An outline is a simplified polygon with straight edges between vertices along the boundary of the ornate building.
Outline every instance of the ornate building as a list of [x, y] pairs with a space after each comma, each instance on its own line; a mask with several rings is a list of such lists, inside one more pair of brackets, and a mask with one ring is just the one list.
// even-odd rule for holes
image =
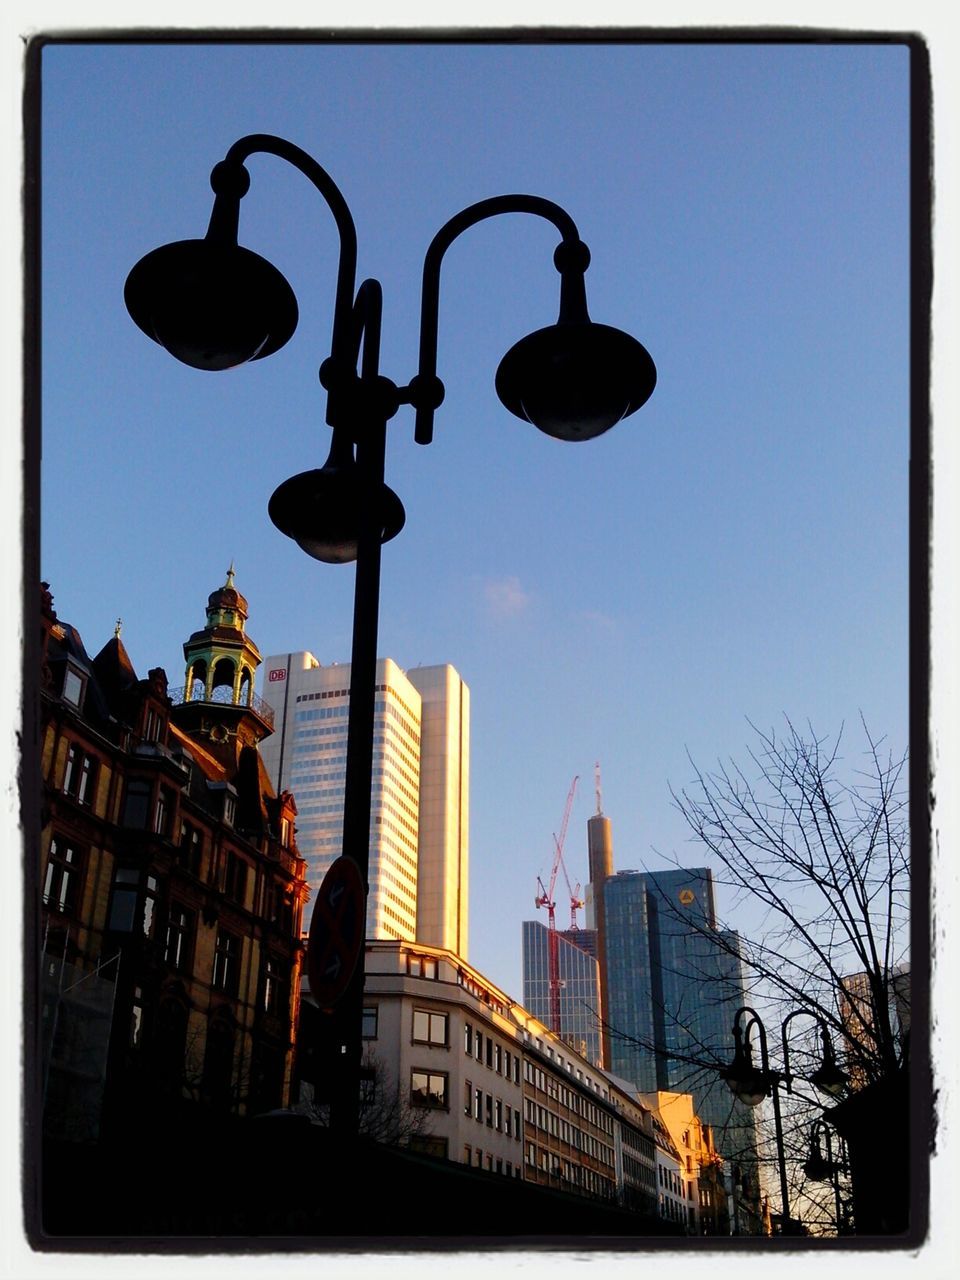
[[146, 1113], [191, 1100], [211, 1111], [253, 1114], [286, 1105], [289, 1096], [301, 965], [301, 921], [306, 892], [304, 866], [294, 841], [295, 802], [289, 793], [274, 794], [257, 746], [272, 730], [272, 715], [253, 692], [259, 652], [244, 632], [248, 604], [234, 587], [232, 568], [224, 585], [209, 596], [206, 626], [185, 642], [185, 689], [171, 690], [160, 667], [139, 680], [120, 637], [120, 628], [92, 660], [75, 628], [58, 620], [47, 585], [43, 584], [39, 715], [41, 784], [39, 911], [41, 916], [40, 1045], [44, 1131], [48, 1139], [89, 1142], [122, 1130]]

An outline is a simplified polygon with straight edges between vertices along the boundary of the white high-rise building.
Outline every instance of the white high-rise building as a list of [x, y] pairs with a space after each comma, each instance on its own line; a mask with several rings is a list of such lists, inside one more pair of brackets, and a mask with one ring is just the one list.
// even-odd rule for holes
[[[367, 938], [418, 941], [466, 956], [469, 789], [469, 690], [452, 666], [419, 667], [405, 672], [389, 658], [377, 662]], [[291, 790], [298, 805], [297, 838], [312, 888], [318, 888], [327, 869], [341, 852], [351, 664], [322, 665], [309, 651], [270, 656], [263, 661], [262, 695], [275, 711], [275, 734], [261, 746], [261, 756], [277, 792]]]

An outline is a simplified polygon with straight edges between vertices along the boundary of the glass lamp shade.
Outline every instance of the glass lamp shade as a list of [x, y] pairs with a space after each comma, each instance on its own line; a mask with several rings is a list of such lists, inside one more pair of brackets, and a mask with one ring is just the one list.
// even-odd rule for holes
[[654, 362], [642, 344], [621, 330], [587, 321], [559, 323], [532, 333], [515, 344], [502, 360], [496, 374], [496, 392], [507, 409], [554, 438], [572, 441], [596, 437], [642, 406], [653, 392], [657, 377]]
[[236, 244], [200, 239], [176, 242], [154, 250], [139, 261], [130, 272], [124, 290], [125, 303], [133, 320], [145, 333], [183, 363], [204, 370], [222, 370], [271, 354], [283, 346], [293, 334], [299, 317], [296, 297], [282, 274], [262, 257]]
[[831, 1059], [825, 1058], [822, 1064], [810, 1077], [810, 1082], [820, 1091], [832, 1097], [840, 1096], [845, 1091], [848, 1081], [848, 1075]]
[[770, 1093], [769, 1083], [763, 1073], [750, 1068], [746, 1073], [734, 1075], [730, 1071], [725, 1077], [729, 1087], [738, 1100], [748, 1106], [755, 1107]]
[[[363, 489], [359, 470], [353, 461], [343, 465], [328, 462], [324, 467], [299, 474], [282, 483], [271, 497], [268, 508], [271, 520], [281, 532], [290, 537], [310, 556], [325, 563], [349, 563], [357, 559], [362, 504], [370, 499]], [[405, 522], [405, 512], [400, 498], [385, 484], [381, 486], [379, 501], [382, 543], [390, 540], [400, 532]]]

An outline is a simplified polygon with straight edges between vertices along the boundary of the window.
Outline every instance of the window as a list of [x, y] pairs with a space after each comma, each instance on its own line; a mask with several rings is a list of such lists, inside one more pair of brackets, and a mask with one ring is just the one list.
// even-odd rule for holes
[[225, 896], [242, 905], [244, 904], [248, 871], [248, 867], [245, 861], [233, 852], [227, 852], [223, 876], [223, 892]]
[[81, 703], [84, 685], [83, 679], [73, 668], [68, 666], [65, 673], [62, 694], [63, 698], [79, 708]]
[[181, 829], [178, 861], [192, 876], [200, 876], [203, 842], [203, 836], [200, 830], [188, 822], [182, 822]]
[[149, 808], [151, 789], [149, 782], [145, 779], [137, 778], [131, 778], [127, 784], [123, 813], [123, 825], [142, 829], [146, 827]]
[[43, 889], [43, 903], [52, 910], [64, 914], [72, 914], [78, 906], [81, 868], [79, 850], [57, 835], [51, 841]]
[[154, 922], [158, 882], [156, 876], [147, 875], [141, 901], [141, 877], [139, 869], [130, 867], [117, 867], [114, 874], [112, 896], [107, 928], [119, 932], [131, 932], [139, 926], [146, 937], [152, 937]]
[[482, 1055], [483, 1037], [481, 1032], [478, 1029], [475, 1034], [475, 1056], [478, 1062], [482, 1061]]
[[518, 1141], [521, 1139], [521, 1115], [519, 1110], [514, 1110], [513, 1119], [514, 1138]]
[[142, 990], [141, 986], [135, 986], [133, 992], [133, 998], [131, 1012], [130, 1035], [130, 1047], [134, 1049], [139, 1048], [142, 1042], [143, 1022], [143, 1001]]
[[472, 1155], [472, 1150], [471, 1145], [465, 1144], [464, 1149], [464, 1156], [463, 1163], [467, 1165], [471, 1165]]
[[136, 918], [139, 899], [139, 884], [140, 874], [138, 868], [118, 867], [114, 873], [111, 904], [108, 920], [108, 929], [119, 932], [132, 932]]
[[168, 787], [160, 786], [158, 792], [158, 796], [155, 814], [154, 831], [161, 836], [167, 836], [171, 828], [174, 804], [174, 793]]
[[95, 757], [83, 751], [76, 742], [69, 745], [63, 787], [64, 793], [74, 798], [78, 803], [86, 805], [92, 801], [97, 761]]
[[493, 1043], [490, 1037], [488, 1035], [486, 1042], [486, 1064], [488, 1068], [492, 1068], [493, 1060]]
[[501, 1061], [502, 1063], [501, 1046], [496, 1043], [494, 1053], [494, 1069], [499, 1075], [501, 1072]]
[[447, 1085], [448, 1081], [447, 1073], [436, 1073], [419, 1070], [412, 1070], [411, 1075], [411, 1105], [443, 1109], [448, 1109]]
[[168, 965], [179, 971], [189, 968], [190, 946], [193, 930], [194, 918], [193, 913], [176, 903], [171, 903], [168, 918], [165, 946], [165, 960]]
[[376, 1100], [376, 1074], [372, 1068], [361, 1068], [359, 1080], [359, 1104], [361, 1108], [372, 1106]]
[[239, 987], [240, 939], [220, 928], [217, 935], [213, 974], [213, 986], [228, 994], [235, 995]]
[[464, 1090], [464, 1112], [465, 1116], [470, 1117], [472, 1113], [472, 1109], [473, 1089], [471, 1081], [466, 1080]]
[[493, 1127], [493, 1095], [487, 1094], [485, 1098], [485, 1119], [488, 1127]]
[[499, 1132], [502, 1128], [503, 1114], [503, 1108], [501, 1099], [497, 1098], [495, 1104], [495, 1115], [494, 1126]]
[[474, 1094], [474, 1117], [478, 1122], [482, 1122], [482, 1116], [483, 1094], [481, 1089], [477, 1088]]
[[288, 1012], [287, 984], [284, 962], [278, 957], [269, 953], [265, 956], [263, 971], [263, 987], [262, 1006], [265, 1013], [280, 1017]]
[[142, 929], [145, 937], [152, 937], [155, 920], [158, 882], [156, 877], [152, 875], [147, 875], [145, 885], [143, 900]]
[[418, 1043], [424, 1043], [432, 1045], [446, 1047], [447, 1043], [448, 1021], [448, 1015], [444, 1013], [433, 1012], [428, 1010], [415, 1009], [413, 1013], [413, 1042]]
[[412, 976], [416, 976], [436, 980], [438, 976], [437, 960], [432, 957], [408, 954], [407, 961], [408, 973]]
[[465, 1023], [464, 1030], [464, 1051], [467, 1056], [472, 1056], [473, 1035], [471, 1027], [469, 1023]]
[[376, 1039], [378, 1034], [378, 1006], [364, 1006], [362, 1016], [362, 1025], [361, 1034], [363, 1039]]
[[504, 1049], [504, 1075], [509, 1080], [512, 1074], [511, 1067], [511, 1055], [509, 1050]]

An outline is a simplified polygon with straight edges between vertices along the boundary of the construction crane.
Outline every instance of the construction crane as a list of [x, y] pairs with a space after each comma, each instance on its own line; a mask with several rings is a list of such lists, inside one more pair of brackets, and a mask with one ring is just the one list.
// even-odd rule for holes
[[548, 983], [550, 1018], [550, 1030], [560, 1034], [560, 989], [558, 941], [556, 928], [554, 891], [558, 872], [562, 867], [570, 898], [571, 906], [571, 927], [576, 929], [575, 914], [577, 907], [584, 905], [577, 896], [581, 887], [578, 883], [576, 894], [571, 888], [562, 855], [571, 809], [579, 776], [575, 776], [569, 790], [559, 835], [554, 833], [554, 856], [549, 889], [545, 889], [541, 877], [537, 878], [538, 894], [534, 901], [537, 908], [546, 907], [548, 916]]

